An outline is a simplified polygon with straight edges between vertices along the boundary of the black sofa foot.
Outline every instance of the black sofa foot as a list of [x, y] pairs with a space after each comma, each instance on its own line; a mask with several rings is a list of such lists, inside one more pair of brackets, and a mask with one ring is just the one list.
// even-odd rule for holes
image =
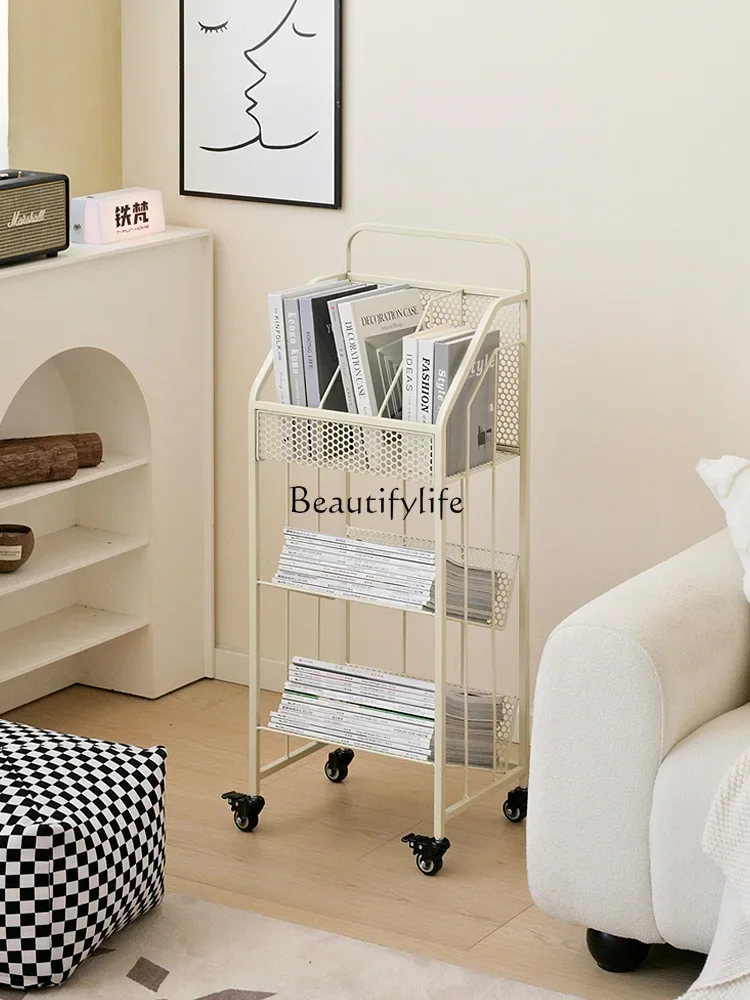
[[588, 928], [586, 936], [588, 949], [600, 968], [606, 971], [616, 973], [634, 972], [646, 959], [652, 946], [633, 939], [623, 938]]

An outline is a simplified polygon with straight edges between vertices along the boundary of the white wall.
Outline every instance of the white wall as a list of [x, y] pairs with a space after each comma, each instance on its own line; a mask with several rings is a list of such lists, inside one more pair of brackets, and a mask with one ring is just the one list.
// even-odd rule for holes
[[0, 0], [0, 167], [8, 165], [8, 11], [7, 0]]
[[747, 67], [750, 6], [738, 0], [716, 5], [704, 0], [636, 0], [621, 6], [594, 0], [453, 3], [347, 0], [345, 9], [345, 88], [344, 210], [339, 212], [178, 197], [178, 17], [175, 4], [123, 0], [124, 182], [163, 188], [170, 221], [210, 227], [217, 233], [218, 641], [223, 647], [246, 649], [246, 399], [251, 380], [268, 348], [265, 294], [339, 266], [341, 238], [352, 223], [367, 220], [504, 233], [522, 240], [533, 259], [535, 339], [533, 354], [533, 624], [535, 653], [551, 627], [578, 604], [720, 526], [721, 516], [692, 470], [700, 455], [750, 451], [747, 373], [750, 356], [749, 156], [750, 84]]
[[9, 54], [10, 154], [14, 167], [68, 173], [73, 196], [121, 187], [121, 0], [8, 0]]

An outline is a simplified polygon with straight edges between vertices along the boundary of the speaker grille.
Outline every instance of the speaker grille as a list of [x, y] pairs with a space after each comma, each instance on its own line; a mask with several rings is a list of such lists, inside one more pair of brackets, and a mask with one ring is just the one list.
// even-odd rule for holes
[[[63, 248], [67, 242], [67, 210], [66, 185], [62, 179], [38, 184], [4, 189], [0, 195], [0, 262], [19, 256]], [[45, 211], [45, 219], [41, 222], [18, 227], [8, 227], [16, 212], [27, 213]]]

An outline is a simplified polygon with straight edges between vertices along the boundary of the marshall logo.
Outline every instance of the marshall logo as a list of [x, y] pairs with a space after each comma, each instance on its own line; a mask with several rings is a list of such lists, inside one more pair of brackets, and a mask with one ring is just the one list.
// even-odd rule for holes
[[26, 226], [38, 224], [44, 222], [46, 215], [46, 209], [42, 209], [37, 211], [32, 211], [26, 212], [16, 211], [13, 215], [11, 219], [7, 224], [7, 228], [18, 228]]

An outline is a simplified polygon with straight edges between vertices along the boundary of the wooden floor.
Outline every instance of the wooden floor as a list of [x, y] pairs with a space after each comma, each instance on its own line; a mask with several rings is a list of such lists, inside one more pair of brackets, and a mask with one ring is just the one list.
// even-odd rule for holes
[[[590, 1000], [673, 1000], [699, 972], [700, 959], [665, 948], [655, 948], [646, 966], [635, 975], [615, 976], [599, 971], [586, 953], [583, 930], [551, 920], [533, 906], [525, 883], [524, 828], [504, 821], [498, 796], [489, 796], [449, 824], [450, 849], [442, 873], [434, 879], [421, 876], [400, 837], [409, 831], [431, 832], [431, 771], [423, 766], [359, 753], [344, 784], [333, 785], [323, 776], [323, 757], [318, 753], [269, 778], [263, 789], [268, 803], [255, 833], [237, 832], [221, 792], [247, 788], [247, 691], [240, 686], [204, 680], [154, 702], [82, 687], [73, 687], [10, 713], [15, 720], [88, 736], [144, 745], [159, 743], [168, 747], [168, 889], [486, 971]], [[269, 761], [282, 753], [284, 738], [264, 733], [263, 754]], [[279, 696], [266, 695], [267, 711]]]

